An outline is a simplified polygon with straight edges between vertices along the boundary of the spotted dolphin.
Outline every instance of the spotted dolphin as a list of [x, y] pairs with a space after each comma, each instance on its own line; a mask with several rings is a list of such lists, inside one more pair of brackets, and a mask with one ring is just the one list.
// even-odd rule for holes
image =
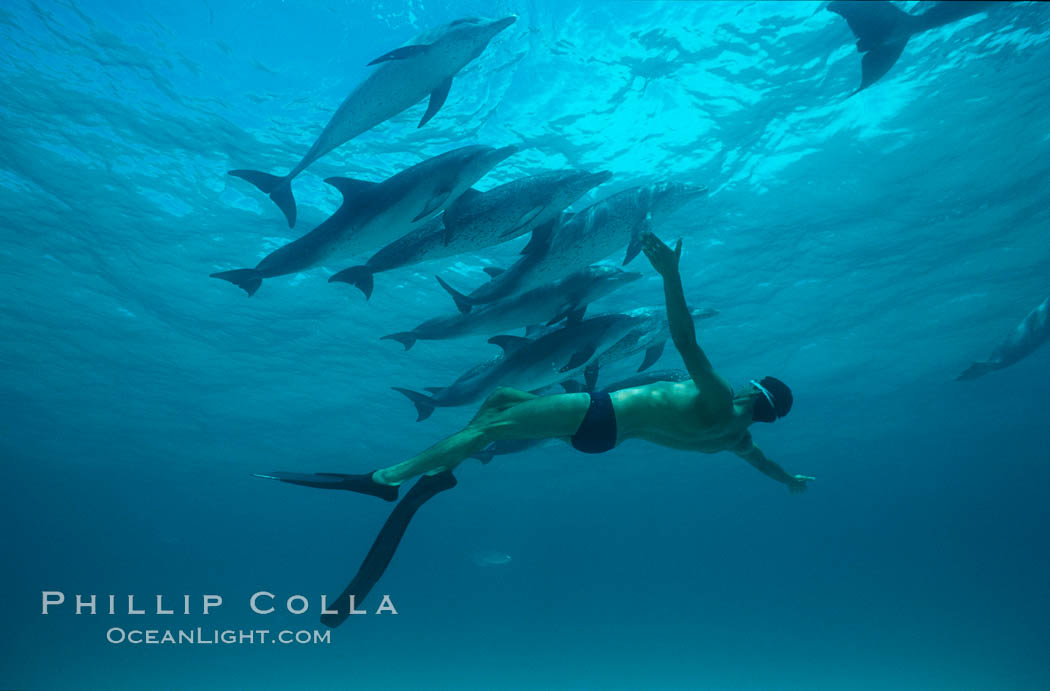
[[606, 314], [572, 323], [532, 340], [523, 337], [504, 335], [491, 338], [488, 342], [501, 346], [505, 355], [470, 369], [450, 386], [441, 388], [429, 387], [427, 395], [406, 389], [393, 387], [412, 401], [418, 412], [417, 420], [427, 419], [436, 407], [458, 406], [467, 405], [478, 401], [497, 387], [506, 386], [528, 391], [547, 388], [572, 377], [583, 369], [606, 349], [622, 339], [637, 321], [623, 314]]
[[417, 263], [485, 249], [546, 226], [557, 218], [563, 210], [592, 188], [606, 181], [612, 175], [606, 171], [595, 173], [573, 170], [562, 170], [538, 174], [512, 181], [483, 192], [469, 190], [445, 211], [440, 221], [414, 230], [391, 243], [371, 257], [366, 264], [342, 270], [329, 278], [329, 282], [344, 282], [356, 285], [369, 299], [374, 287], [374, 274]]
[[1031, 353], [1043, 343], [1050, 339], [1050, 296], [1030, 312], [1014, 330], [996, 346], [988, 360], [975, 362], [955, 379], [959, 380], [971, 380], [995, 370], [1004, 368], [1017, 362]]
[[677, 183], [659, 183], [624, 190], [592, 205], [575, 214], [566, 214], [556, 223], [548, 242], [534, 243], [516, 263], [468, 295], [461, 294], [439, 278], [439, 282], [450, 294], [461, 311], [469, 311], [473, 305], [488, 303], [562, 278], [627, 247], [623, 265], [628, 263], [640, 252], [642, 236], [655, 224], [659, 224], [687, 203], [706, 195], [706, 187]]
[[307, 234], [269, 254], [254, 268], [219, 272], [210, 275], [234, 283], [251, 295], [259, 288], [263, 279], [303, 271], [331, 257], [349, 257], [378, 248], [411, 229], [413, 225], [426, 221], [452, 203], [495, 165], [517, 151], [515, 147], [495, 148], [475, 145], [456, 149], [423, 161], [402, 171], [379, 183], [343, 178], [329, 178], [325, 181], [339, 189], [343, 196], [343, 203], [333, 215]]
[[454, 76], [465, 66], [480, 55], [494, 36], [515, 22], [515, 15], [496, 20], [471, 18], [458, 20], [423, 33], [405, 45], [381, 56], [369, 63], [378, 67], [348, 95], [302, 160], [284, 176], [244, 169], [232, 170], [229, 174], [248, 181], [270, 197], [284, 213], [290, 227], [295, 227], [296, 207], [290, 182], [312, 163], [339, 146], [430, 96], [429, 105], [419, 124], [420, 128], [434, 116], [445, 102]]
[[[662, 355], [666, 342], [670, 337], [670, 330], [665, 306], [636, 308], [625, 313], [635, 322], [622, 339], [608, 349], [593, 363], [594, 367], [604, 366], [644, 351], [643, 359], [636, 372], [643, 372], [656, 363]], [[716, 309], [706, 308], [691, 308], [690, 312], [694, 322], [709, 319], [719, 314]]]
[[447, 340], [475, 334], [491, 335], [538, 324], [551, 324], [564, 319], [582, 319], [588, 304], [642, 277], [640, 273], [628, 272], [609, 266], [593, 266], [558, 281], [481, 307], [470, 312], [432, 318], [416, 326], [412, 331], [389, 334], [381, 338], [399, 341], [408, 351], [417, 340]]
[[972, 0], [929, 3], [923, 2], [919, 5], [933, 5], [929, 10], [917, 15], [906, 13], [887, 0], [835, 0], [827, 5], [826, 9], [842, 16], [857, 39], [857, 51], [863, 53], [861, 83], [854, 93], [862, 91], [883, 77], [893, 66], [900, 56], [910, 37], [985, 11], [991, 7], [1003, 3]]

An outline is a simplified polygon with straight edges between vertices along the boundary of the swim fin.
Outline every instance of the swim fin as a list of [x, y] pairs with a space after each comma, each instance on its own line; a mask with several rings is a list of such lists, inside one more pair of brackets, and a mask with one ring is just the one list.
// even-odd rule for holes
[[327, 489], [345, 490], [375, 496], [391, 502], [396, 501], [398, 496], [398, 487], [379, 483], [372, 479], [372, 473], [358, 474], [318, 473], [295, 473], [277, 471], [266, 474], [253, 474], [254, 476], [266, 479], [274, 479], [286, 483], [318, 488]]
[[352, 596], [354, 608], [359, 606], [386, 570], [414, 514], [424, 503], [437, 494], [455, 486], [457, 482], [451, 471], [447, 470], [432, 476], [424, 475], [395, 507], [381, 529], [355, 576], [343, 591], [328, 607], [338, 613], [321, 615], [322, 624], [334, 628], [343, 623], [350, 615]]

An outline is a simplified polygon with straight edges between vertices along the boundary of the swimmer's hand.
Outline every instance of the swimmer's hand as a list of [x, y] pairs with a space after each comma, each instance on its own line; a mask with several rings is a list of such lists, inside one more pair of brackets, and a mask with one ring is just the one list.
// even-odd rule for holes
[[643, 235], [642, 244], [643, 250], [653, 267], [661, 276], [676, 275], [682, 248], [682, 240], [679, 239], [673, 251], [651, 232], [647, 232]]
[[807, 489], [807, 482], [815, 479], [814, 477], [802, 475], [793, 475], [787, 484], [790, 492], [794, 494], [804, 493]]

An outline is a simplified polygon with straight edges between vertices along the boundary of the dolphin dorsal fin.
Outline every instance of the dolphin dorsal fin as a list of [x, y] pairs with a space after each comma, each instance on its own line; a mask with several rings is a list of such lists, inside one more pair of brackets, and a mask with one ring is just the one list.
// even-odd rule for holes
[[393, 60], [397, 60], [408, 59], [420, 55], [431, 46], [424, 44], [404, 46], [393, 50], [369, 62], [368, 66], [374, 65], [378, 63]]
[[453, 288], [438, 275], [435, 277], [441, 286], [453, 299], [457, 308], [461, 313], [466, 314], [471, 311], [473, 304], [468, 297]]
[[507, 335], [500, 335], [488, 339], [489, 343], [496, 345], [503, 349], [505, 355], [509, 355], [526, 344], [531, 343], [530, 339], [519, 336]]
[[357, 204], [364, 195], [371, 194], [378, 183], [371, 182], [352, 178], [342, 177], [330, 177], [325, 179], [325, 182], [340, 191], [343, 197], [343, 205]]

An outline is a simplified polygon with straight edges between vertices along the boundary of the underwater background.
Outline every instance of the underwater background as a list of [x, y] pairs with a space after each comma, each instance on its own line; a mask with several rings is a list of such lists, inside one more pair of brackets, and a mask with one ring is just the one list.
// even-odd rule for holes
[[[6, 1], [0, 9], [0, 456], [0, 515], [5, 520], [0, 687], [29, 689], [408, 688], [1040, 689], [1050, 687], [1050, 559], [1045, 532], [1050, 522], [1050, 347], [975, 382], [953, 381], [971, 361], [982, 359], [1050, 290], [1050, 8], [1031, 2], [1007, 5], [916, 37], [884, 80], [854, 97], [861, 62], [847, 24], [821, 3], [513, 2], [42, 2]], [[354, 616], [323, 645], [112, 645], [108, 627], [319, 629], [319, 595], [335, 596], [352, 576], [390, 507], [372, 498], [267, 483], [249, 475], [272, 470], [362, 472], [404, 460], [465, 423], [475, 408], [442, 408], [423, 423], [394, 387], [440, 386], [498, 351], [482, 338], [419, 344], [409, 352], [380, 337], [454, 308], [433, 274], [466, 288], [487, 280], [482, 268], [512, 263], [525, 238], [488, 251], [381, 273], [368, 303], [354, 287], [324, 282], [339, 265], [269, 280], [253, 298], [208, 274], [252, 263], [332, 214], [340, 197], [321, 181], [332, 174], [378, 181], [428, 156], [471, 143], [523, 147], [476, 185], [482, 189], [548, 169], [610, 170], [614, 176], [573, 208], [634, 185], [667, 180], [709, 185], [709, 196], [656, 230], [667, 242], [683, 237], [682, 279], [691, 304], [720, 310], [696, 330], [714, 366], [736, 387], [771, 373], [792, 385], [795, 410], [777, 425], [753, 427], [756, 442], [790, 473], [814, 475], [809, 492], [795, 497], [729, 453], [703, 457], [631, 441], [600, 457], [557, 445], [458, 468], [459, 486], [423, 507], [365, 609], [389, 593], [399, 614]], [[240, 166], [282, 172], [298, 160], [373, 59], [429, 27], [468, 15], [520, 17], [457, 77], [443, 111], [418, 130], [422, 103], [344, 145], [296, 179], [300, 221], [293, 231], [266, 197], [225, 173]], [[44, 590], [141, 596], [221, 593], [225, 604], [210, 616], [75, 616], [69, 606], [41, 616]], [[662, 304], [660, 280], [641, 256], [629, 266], [646, 277], [596, 304], [594, 312]], [[251, 615], [246, 599], [258, 590], [310, 597], [308, 614]], [[601, 375], [606, 382], [635, 370], [633, 360]], [[681, 366], [670, 346], [658, 367]]]

